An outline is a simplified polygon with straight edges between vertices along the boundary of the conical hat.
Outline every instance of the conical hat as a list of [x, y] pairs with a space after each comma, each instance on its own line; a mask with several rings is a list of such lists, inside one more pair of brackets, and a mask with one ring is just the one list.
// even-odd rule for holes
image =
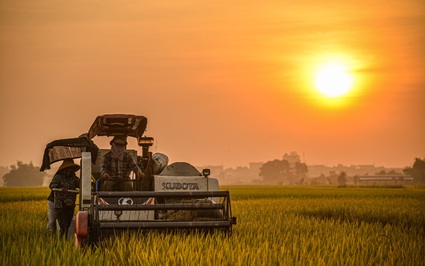
[[59, 166], [58, 172], [66, 168], [72, 167], [74, 171], [74, 172], [79, 170], [80, 168], [80, 166], [74, 163], [72, 159], [65, 159], [60, 167]]

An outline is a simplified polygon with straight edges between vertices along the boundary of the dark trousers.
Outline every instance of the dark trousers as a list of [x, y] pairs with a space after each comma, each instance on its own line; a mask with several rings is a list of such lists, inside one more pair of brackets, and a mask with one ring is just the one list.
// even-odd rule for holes
[[56, 210], [56, 213], [58, 221], [60, 228], [60, 235], [66, 237], [68, 232], [68, 230], [71, 224], [74, 212], [74, 208], [58, 208], [54, 210]]
[[107, 179], [109, 180], [105, 180], [103, 184], [102, 190], [107, 191], [129, 191], [133, 190], [132, 186], [132, 182], [129, 180], [123, 180]]

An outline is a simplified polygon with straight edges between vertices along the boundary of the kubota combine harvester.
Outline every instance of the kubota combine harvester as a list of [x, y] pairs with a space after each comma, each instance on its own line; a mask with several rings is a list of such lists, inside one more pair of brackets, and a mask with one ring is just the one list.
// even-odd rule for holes
[[[168, 165], [168, 157], [159, 153], [153, 154], [148, 150], [153, 144], [154, 138], [144, 136], [147, 124], [147, 118], [143, 116], [116, 114], [97, 116], [86, 135], [77, 138], [57, 140], [47, 144], [44, 154], [41, 170], [50, 169], [50, 164], [68, 158], [81, 158], [79, 201], [79, 207], [75, 221], [75, 242], [78, 247], [98, 242], [103, 236], [110, 236], [117, 232], [130, 230], [140, 232], [152, 230], [169, 231], [213, 231], [220, 230], [232, 234], [232, 225], [236, 224], [236, 217], [232, 216], [229, 191], [219, 191], [218, 179], [209, 177], [210, 173], [209, 169], [204, 169], [201, 173], [193, 166], [185, 162], [178, 162]], [[141, 179], [132, 176], [133, 191], [101, 191], [100, 165], [103, 156], [110, 149], [98, 149], [91, 139], [97, 136], [126, 136], [135, 138], [142, 151], [139, 156], [136, 150], [126, 150], [132, 155], [134, 160], [146, 176]]]

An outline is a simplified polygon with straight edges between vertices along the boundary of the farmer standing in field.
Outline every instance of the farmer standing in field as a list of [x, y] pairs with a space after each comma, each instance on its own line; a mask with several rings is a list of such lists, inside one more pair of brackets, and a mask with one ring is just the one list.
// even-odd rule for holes
[[144, 175], [131, 156], [126, 150], [127, 141], [125, 136], [115, 136], [110, 142], [111, 150], [103, 156], [100, 170], [101, 176], [104, 180], [103, 187], [102, 189], [106, 191], [111, 191], [115, 190], [120, 191], [132, 191], [132, 183], [130, 179], [130, 174], [132, 170], [136, 174], [138, 178], [142, 178]]
[[54, 176], [49, 186], [51, 190], [53, 188], [60, 189], [60, 191], [54, 191], [54, 204], [56, 216], [58, 220], [60, 229], [60, 236], [66, 236], [73, 217], [75, 206], [76, 197], [76, 193], [67, 192], [69, 190], [74, 190], [79, 187], [79, 179], [76, 175], [75, 172], [79, 170], [80, 166], [74, 163], [72, 159], [65, 159]]

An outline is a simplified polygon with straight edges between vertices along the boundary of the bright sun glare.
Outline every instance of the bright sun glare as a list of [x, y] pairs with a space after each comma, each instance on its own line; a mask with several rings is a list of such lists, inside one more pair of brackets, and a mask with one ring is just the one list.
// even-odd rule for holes
[[341, 96], [347, 93], [351, 88], [353, 84], [354, 80], [352, 76], [346, 69], [343, 64], [335, 62], [328, 62], [320, 66], [316, 72], [314, 82], [316, 89], [323, 94], [328, 97], [332, 97], [332, 98]]

